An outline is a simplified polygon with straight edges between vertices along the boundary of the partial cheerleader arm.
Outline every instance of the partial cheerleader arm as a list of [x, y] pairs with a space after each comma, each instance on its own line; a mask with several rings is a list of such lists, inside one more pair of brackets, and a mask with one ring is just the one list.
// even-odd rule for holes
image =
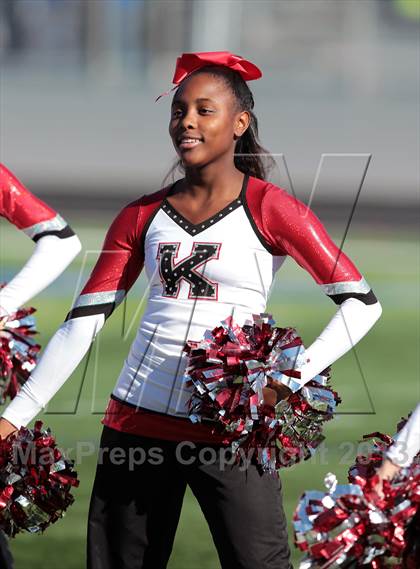
[[333, 317], [325, 328], [317, 338], [305, 351], [306, 363], [300, 368], [301, 380], [305, 383], [322, 371], [354, 347], [367, 333], [379, 318], [382, 312], [382, 308], [379, 302], [368, 305], [355, 298], [349, 298], [342, 303]]
[[405, 425], [397, 434], [394, 438], [394, 442], [388, 450], [386, 454], [388, 459], [394, 464], [400, 467], [407, 467], [413, 462], [414, 458], [420, 451], [420, 403], [419, 403]]
[[265, 237], [275, 255], [289, 255], [310, 274], [320, 287], [339, 307], [336, 313], [322, 332], [306, 350], [306, 361], [298, 370], [301, 374], [301, 386], [346, 353], [365, 336], [379, 318], [383, 310], [371, 288], [350, 259], [335, 244], [316, 215], [304, 204], [279, 187], [271, 185], [262, 202], [262, 225]]
[[411, 466], [416, 456], [420, 451], [420, 402], [403, 428], [394, 437], [394, 442], [387, 450], [383, 461], [377, 470], [378, 481], [375, 486], [375, 490], [382, 499], [384, 497], [383, 488], [383, 480], [392, 480], [402, 468]]
[[13, 313], [21, 306], [48, 286], [63, 272], [81, 250], [81, 243], [76, 234], [64, 239], [51, 235], [46, 235], [37, 241], [33, 254], [18, 273], [0, 292], [0, 316]]
[[59, 276], [81, 250], [81, 244], [78, 238], [63, 218], [41, 200], [32, 194], [4, 165], [0, 164], [0, 216], [4, 217], [19, 229], [26, 233], [36, 244], [33, 254], [21, 270], [0, 292], [0, 317], [14, 312], [22, 305], [45, 288]]
[[[140, 216], [140, 199], [122, 210], [109, 229], [99, 258], [87, 282], [72, 308], [65, 321], [47, 345], [37, 366], [14, 399], [3, 413], [3, 418], [16, 428], [27, 425], [49, 401], [71, 375], [87, 352], [92, 342], [106, 320], [122, 300], [137, 278], [143, 266], [143, 253], [139, 241], [139, 235], [143, 222]], [[10, 428], [3, 422], [0, 426], [0, 437], [10, 432]]]
[[104, 324], [105, 318], [103, 314], [97, 314], [80, 318], [71, 319], [63, 323], [48, 343], [35, 369], [12, 401], [4, 411], [3, 417], [16, 428], [27, 425], [48, 403], [75, 370], [87, 352], [93, 340]]

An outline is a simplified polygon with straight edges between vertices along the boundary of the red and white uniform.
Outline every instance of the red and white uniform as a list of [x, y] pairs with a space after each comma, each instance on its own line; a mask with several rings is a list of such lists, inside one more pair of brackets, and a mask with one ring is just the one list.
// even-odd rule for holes
[[4, 165], [0, 163], [0, 216], [5, 218], [29, 236], [36, 244], [35, 249], [31, 257], [22, 269], [0, 292], [0, 316], [14, 311], [53, 281], [67, 266], [81, 249], [80, 241], [64, 219], [45, 203], [30, 192]]
[[[134, 201], [122, 210], [109, 229], [100, 257], [89, 279], [60, 330], [52, 341], [51, 358], [45, 353], [18, 401], [14, 399], [4, 416], [14, 424], [27, 422], [44, 406], [53, 394], [51, 387], [54, 366], [61, 377], [57, 390], [77, 365], [106, 319], [123, 299], [144, 266], [149, 280], [148, 302], [135, 339], [116, 383], [104, 422], [114, 428], [165, 438], [180, 437], [179, 426], [188, 424], [186, 403], [191, 389], [185, 387], [183, 376], [187, 359], [181, 351], [187, 340], [200, 340], [206, 330], [214, 328], [230, 314], [241, 325], [254, 314], [264, 312], [275, 274], [289, 255], [311, 274], [317, 284], [342, 310], [307, 351], [308, 360], [301, 370], [303, 382], [307, 381], [351, 348], [367, 331], [381, 314], [380, 305], [368, 284], [347, 256], [337, 248], [316, 216], [302, 203], [277, 186], [246, 175], [240, 195], [221, 211], [202, 223], [194, 225], [180, 215], [167, 200], [173, 185]], [[54, 365], [54, 351], [64, 349], [75, 356], [61, 368]], [[191, 425], [187, 436], [201, 435], [208, 437], [209, 425]], [[68, 346], [71, 336], [79, 347]], [[290, 385], [295, 390], [301, 385]]]

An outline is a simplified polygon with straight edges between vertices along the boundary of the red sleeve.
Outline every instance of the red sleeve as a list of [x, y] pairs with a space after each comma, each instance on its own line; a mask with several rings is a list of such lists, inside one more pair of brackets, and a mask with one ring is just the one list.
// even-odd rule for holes
[[108, 317], [122, 301], [139, 276], [144, 264], [144, 241], [147, 230], [166, 192], [166, 188], [151, 195], [145, 196], [127, 205], [115, 218], [106, 235], [101, 253], [89, 278], [66, 319], [101, 313]]
[[265, 183], [265, 187], [254, 185], [254, 190], [250, 194], [250, 205], [253, 210], [257, 227], [272, 254], [281, 256], [289, 255], [312, 276], [316, 283], [338, 304], [350, 297], [355, 297], [368, 304], [378, 302], [370, 287], [351, 259], [342, 251], [336, 245], [315, 213], [306, 205], [283, 189], [272, 184]]
[[56, 216], [56, 212], [34, 195], [2, 164], [0, 164], [0, 187], [1, 191], [0, 198], [0, 215], [6, 218], [20, 230], [40, 222], [48, 220]]
[[322, 223], [312, 210], [302, 202], [283, 189], [272, 185], [262, 200], [262, 220], [269, 239], [276, 249], [283, 250], [310, 274], [318, 284], [323, 284], [347, 281], [358, 281], [363, 277], [353, 263], [344, 252], [339, 249], [328, 234]]
[[55, 235], [61, 238], [66, 238], [75, 234], [69, 227], [64, 219], [53, 209], [30, 192], [16, 177], [13, 173], [0, 163], [0, 216], [4, 217], [19, 229], [23, 230], [25, 233], [35, 241], [46, 235]]

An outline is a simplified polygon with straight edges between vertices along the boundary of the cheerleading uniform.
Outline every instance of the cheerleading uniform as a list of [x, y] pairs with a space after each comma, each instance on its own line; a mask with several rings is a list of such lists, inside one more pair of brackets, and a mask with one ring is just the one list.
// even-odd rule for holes
[[[200, 224], [191, 224], [167, 200], [176, 185], [171, 185], [135, 201], [124, 208], [112, 223], [94, 270], [64, 322], [49, 343], [35, 371], [2, 415], [17, 427], [26, 424], [43, 408], [78, 365], [105, 321], [122, 301], [144, 267], [149, 280], [148, 302], [136, 336], [116, 384], [103, 421], [100, 456], [90, 503], [88, 533], [88, 569], [112, 569], [121, 568], [164, 569], [168, 562], [187, 483], [198, 500], [208, 522], [223, 569], [290, 569], [290, 558], [286, 522], [282, 504], [280, 479], [267, 473], [261, 474], [252, 460], [243, 471], [238, 464], [224, 465], [223, 436], [214, 434], [212, 423], [192, 424], [187, 417], [187, 400], [191, 392], [182, 379], [188, 357], [181, 351], [188, 340], [198, 340], [230, 315], [240, 325], [265, 310], [274, 277], [288, 255], [295, 259], [339, 308], [327, 327], [305, 352], [306, 361], [300, 366], [301, 379], [289, 378], [289, 387], [294, 391], [346, 352], [370, 329], [382, 311], [373, 291], [347, 256], [337, 248], [316, 216], [302, 203], [279, 187], [251, 176], [245, 176], [240, 194], [222, 210]], [[179, 441], [194, 445], [195, 459], [182, 459]], [[140, 451], [153, 460], [135, 461]], [[215, 452], [209, 463], [200, 452]], [[110, 458], [114, 451], [126, 459]]]
[[[240, 326], [254, 314], [264, 312], [274, 276], [289, 255], [309, 272], [319, 287], [340, 308], [322, 333], [306, 351], [307, 362], [300, 368], [301, 380], [291, 379], [290, 387], [295, 391], [351, 348], [364, 336], [381, 314], [381, 307], [369, 285], [348, 257], [335, 245], [314, 213], [301, 202], [279, 187], [245, 175], [240, 195], [221, 211], [200, 224], [192, 224], [176, 211], [167, 198], [174, 189], [173, 185], [134, 201], [124, 208], [112, 223], [96, 266], [64, 323], [45, 350], [36, 370], [3, 415], [16, 427], [27, 423], [39, 412], [77, 366], [105, 321], [122, 301], [144, 267], [149, 280], [148, 302], [136, 336], [113, 391], [103, 423], [109, 427], [146, 436], [150, 434], [174, 440], [214, 440], [210, 425], [192, 425], [187, 419], [187, 401], [192, 389], [186, 387], [183, 378], [187, 357], [181, 350], [187, 340], [200, 340], [206, 330], [214, 328], [230, 314]], [[58, 356], [64, 348], [68, 356], [63, 363]]]
[[0, 316], [13, 313], [23, 304], [42, 290], [58, 277], [79, 252], [81, 248], [80, 241], [64, 219], [46, 204], [27, 190], [24, 186], [4, 165], [0, 163], [0, 216], [5, 218], [31, 238], [36, 244], [33, 254], [21, 270], [0, 292]]

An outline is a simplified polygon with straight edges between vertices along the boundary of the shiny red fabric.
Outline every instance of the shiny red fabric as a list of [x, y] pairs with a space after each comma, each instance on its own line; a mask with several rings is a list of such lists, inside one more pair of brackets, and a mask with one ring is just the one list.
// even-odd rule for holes
[[[244, 199], [244, 205], [251, 223], [260, 239], [272, 254], [278, 256], [289, 255], [314, 278], [316, 283], [321, 284], [360, 280], [362, 275], [345, 253], [341, 251], [328, 234], [319, 218], [302, 202], [292, 196], [285, 190], [268, 182], [250, 176]], [[81, 294], [122, 290], [128, 291], [139, 276], [144, 264], [144, 237], [151, 218], [160, 206], [172, 186], [167, 186], [159, 191], [136, 200], [124, 208], [115, 219], [107, 233], [102, 251], [93, 271]]]
[[51, 208], [41, 200], [32, 194], [13, 173], [0, 163], [0, 216], [4, 217], [19, 229], [24, 229], [32, 226], [38, 223], [52, 219], [57, 215], [56, 211]]
[[210, 424], [199, 423], [194, 424], [187, 418], [181, 418], [154, 412], [146, 409], [131, 406], [114, 399], [110, 399], [104, 416], [101, 422], [105, 425], [118, 431], [143, 436], [150, 437], [179, 442], [186, 440], [196, 443], [227, 444], [226, 440], [232, 440], [236, 437], [232, 435], [222, 435], [218, 433], [213, 433], [214, 426]]
[[351, 260], [332, 240], [322, 223], [312, 210], [302, 202], [283, 189], [270, 183], [252, 177], [246, 196], [247, 205], [251, 217], [272, 255], [289, 255], [312, 276], [317, 284], [327, 284], [339, 282], [358, 281], [363, 277]]
[[243, 78], [246, 81], [259, 79], [262, 75], [261, 70], [255, 65], [249, 61], [238, 55], [233, 54], [227, 51], [218, 51], [214, 52], [184, 53], [177, 58], [176, 67], [172, 82], [177, 85], [190, 74], [200, 68], [207, 65], [220, 65], [228, 67], [238, 72]]
[[136, 200], [124, 207], [114, 220], [108, 231], [103, 244], [102, 251], [88, 281], [80, 294], [121, 290], [128, 291], [137, 279], [144, 265], [144, 233], [152, 216], [160, 206], [171, 186], [167, 186], [159, 191]]

